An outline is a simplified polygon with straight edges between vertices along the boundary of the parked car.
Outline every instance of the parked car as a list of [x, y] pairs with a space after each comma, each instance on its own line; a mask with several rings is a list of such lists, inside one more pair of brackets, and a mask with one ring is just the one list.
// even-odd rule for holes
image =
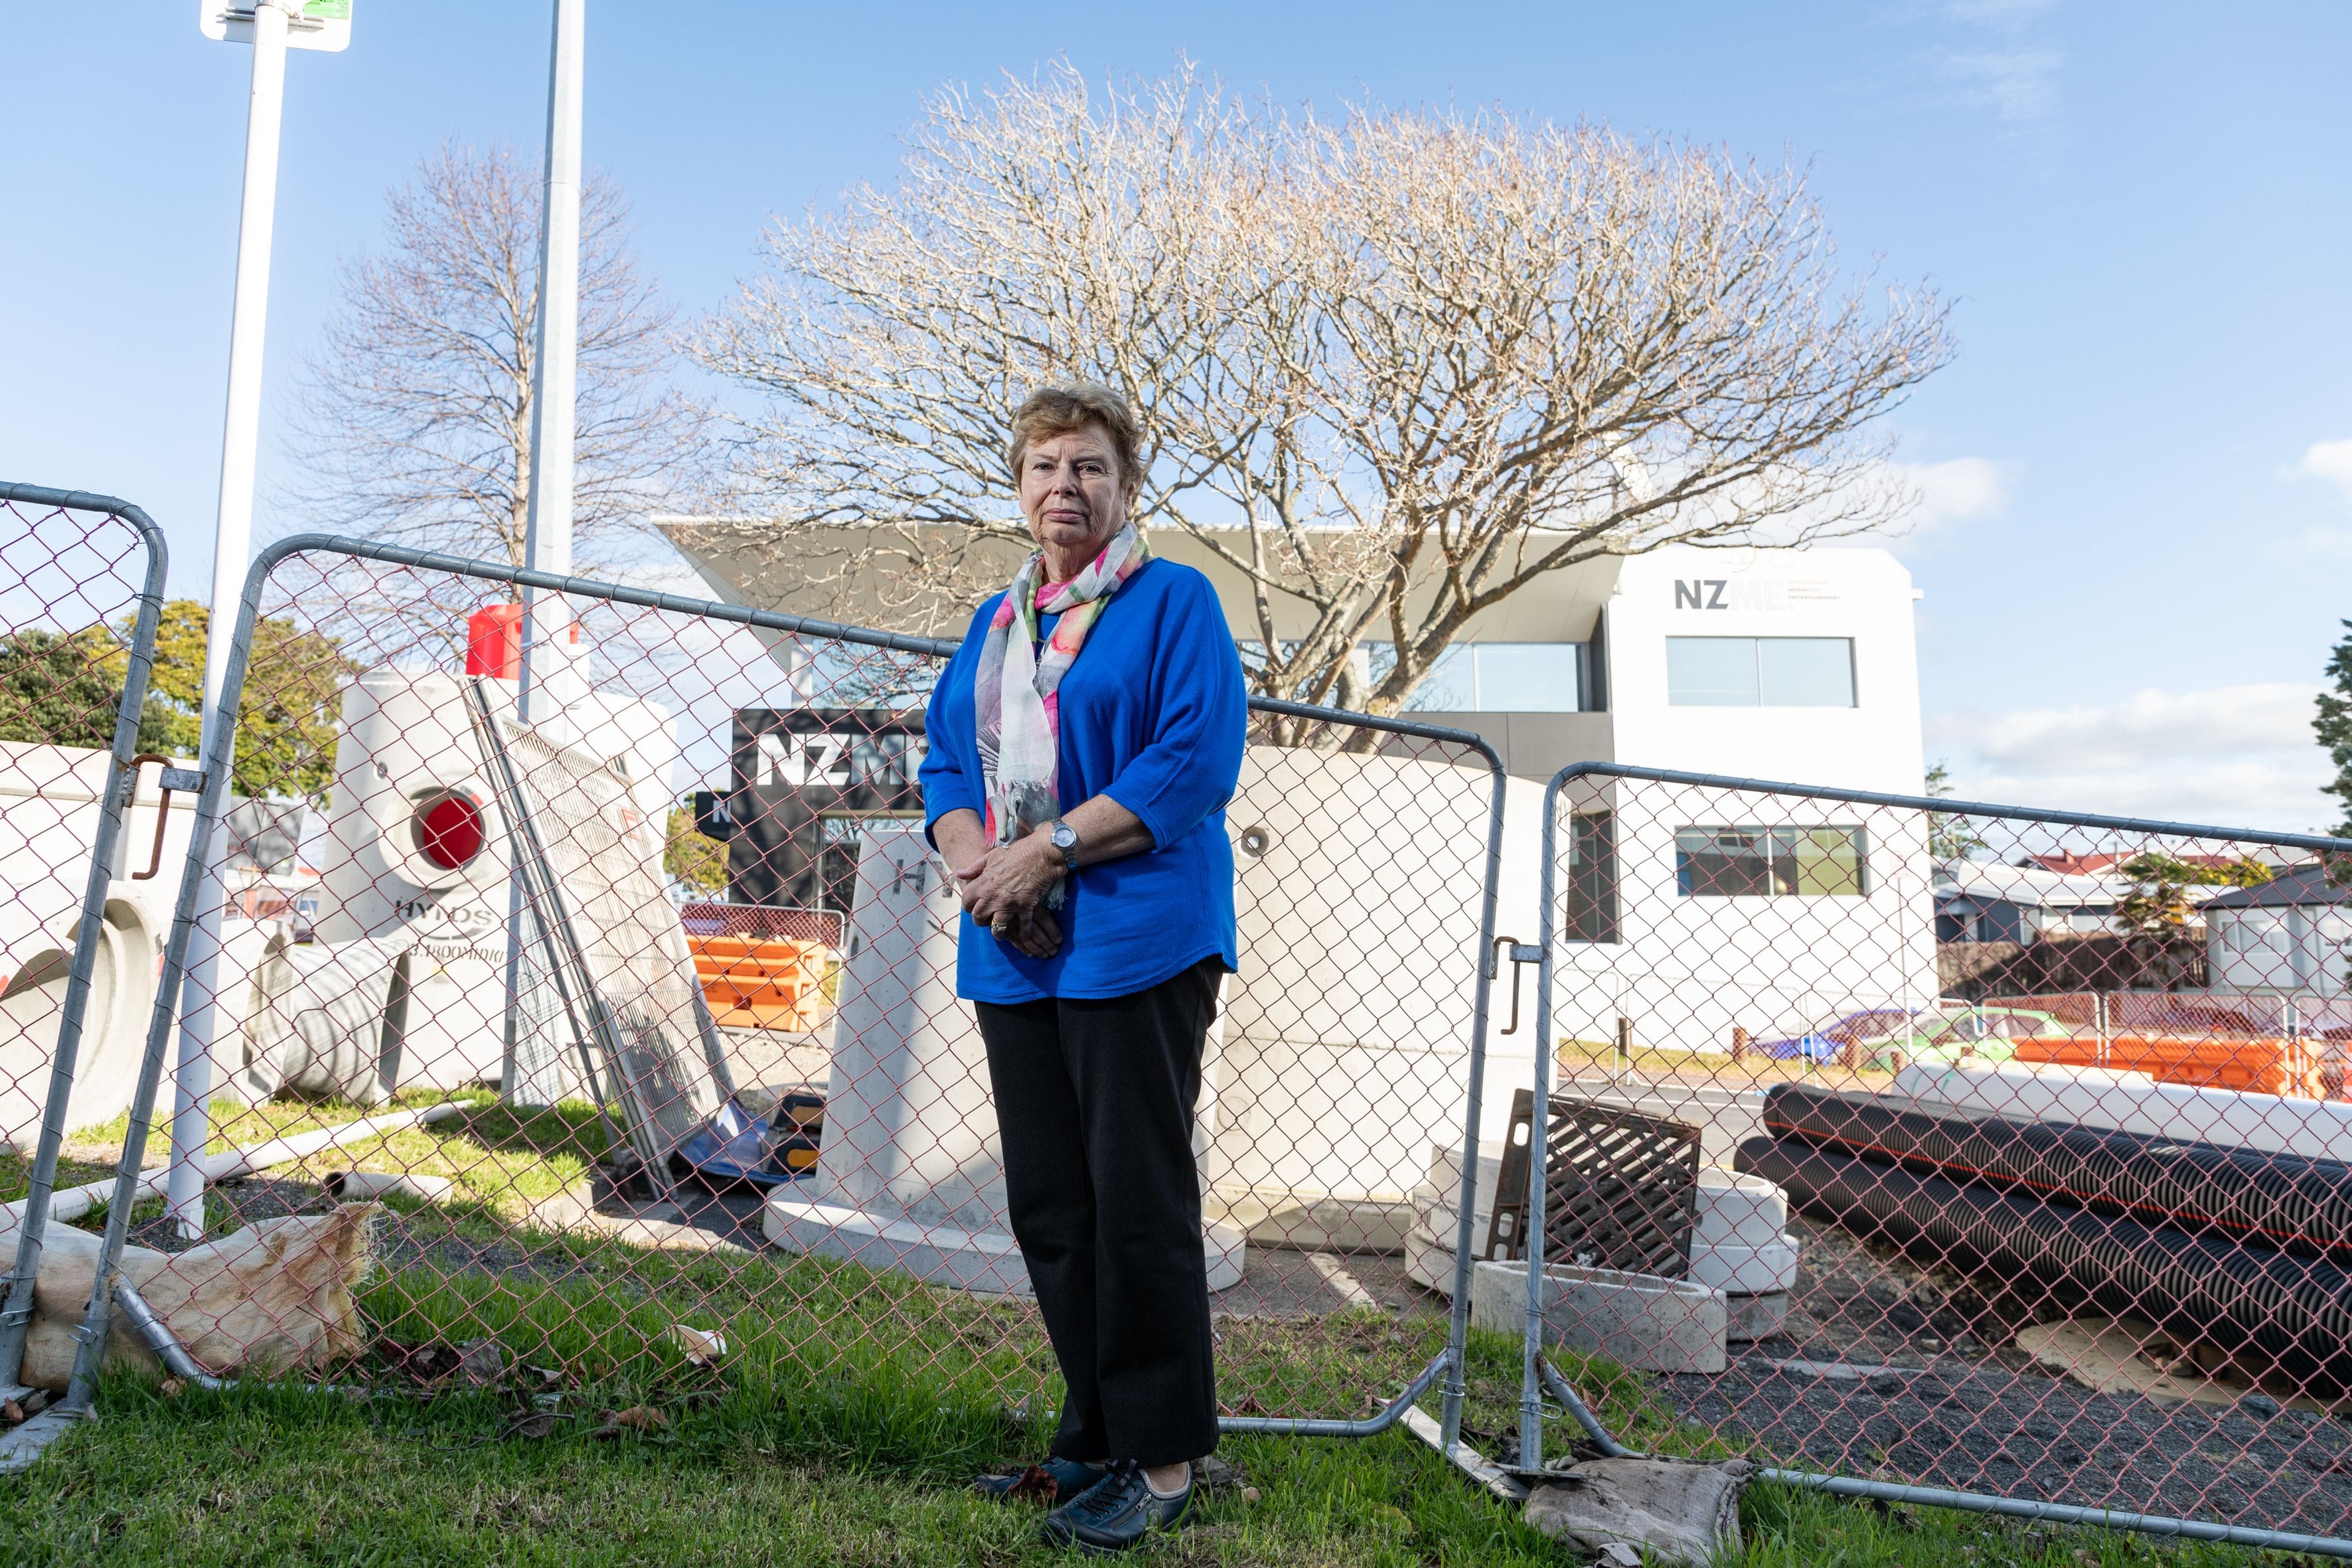
[[1966, 1059], [1997, 1062], [2011, 1059], [2016, 1040], [2069, 1036], [2074, 1031], [2050, 1014], [2010, 1006], [1987, 1006], [1963, 1002], [1943, 1001], [1918, 1009], [1874, 1008], [1846, 1014], [1794, 1037], [1761, 1042], [1754, 1047], [1766, 1057], [1890, 1069], [1909, 1062], [1948, 1064]]

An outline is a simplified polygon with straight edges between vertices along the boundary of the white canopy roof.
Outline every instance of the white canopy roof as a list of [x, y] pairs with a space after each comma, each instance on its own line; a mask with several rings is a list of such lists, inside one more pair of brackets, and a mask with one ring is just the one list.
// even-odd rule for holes
[[[919, 524], [786, 526], [766, 518], [664, 515], [650, 520], [673, 542], [719, 597], [730, 603], [924, 635], [958, 636], [974, 605], [1010, 579], [1024, 551], [1012, 541], [980, 536], [960, 524]], [[1546, 574], [1466, 625], [1454, 640], [1494, 642], [1585, 641], [1617, 581], [1622, 559], [1604, 556]], [[1256, 638], [1259, 620], [1248, 574], [1224, 559], [1207, 539], [1176, 527], [1161, 527], [1149, 535], [1154, 552], [1195, 567], [1211, 576], [1237, 637]], [[1301, 636], [1311, 621], [1307, 601], [1278, 592], [1273, 605], [1276, 637]], [[1247, 531], [1236, 529], [1217, 542], [1238, 557], [1248, 551]], [[1519, 547], [1532, 552], [1560, 536], [1534, 532]]]

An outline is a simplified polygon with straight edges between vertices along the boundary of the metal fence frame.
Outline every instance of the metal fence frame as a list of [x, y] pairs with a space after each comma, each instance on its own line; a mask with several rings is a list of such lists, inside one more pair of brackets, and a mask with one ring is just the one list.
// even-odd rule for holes
[[111, 516], [133, 529], [146, 549], [146, 563], [110, 748], [111, 771], [100, 798], [99, 817], [49, 1074], [40, 1128], [5, 1304], [0, 1306], [0, 1396], [18, 1398], [31, 1392], [18, 1383], [27, 1334], [34, 1316], [34, 1296], [91, 985], [111, 870], [127, 810], [138, 781], [138, 729], [151, 676], [168, 565], [167, 545], [160, 528], [136, 505], [111, 496], [0, 481], [0, 501]]
[[[1578, 780], [1599, 778], [1711, 788], [1939, 814], [2194, 838], [2221, 838], [2332, 854], [2352, 854], [2352, 840], [1821, 786], [1589, 761], [1570, 764], [1552, 775], [1543, 796], [1537, 1002], [1536, 1105], [1542, 1108], [1550, 1094], [1554, 961], [1559, 919], [1557, 873], [1560, 792]], [[2352, 1560], [2352, 1539], [2317, 1536], [2155, 1514], [2127, 1512], [2006, 1496], [1775, 1468], [1759, 1470], [1761, 1478], [1852, 1498], [1939, 1507], [2053, 1523], [2102, 1526], [2158, 1535]], [[1615, 1439], [1542, 1354], [1547, 1118], [1538, 1108], [1531, 1131], [1526, 1238], [1528, 1274], [1520, 1413], [1521, 1473], [1541, 1468], [1545, 1398], [1548, 1394], [1608, 1457], [1637, 1457]]]
[[[209, 721], [202, 787], [103, 1241], [67, 1404], [79, 1411], [90, 1404], [112, 1310], [119, 1303], [131, 1324], [172, 1372], [218, 1386], [231, 1381], [207, 1378], [129, 1285], [117, 1279], [155, 1098], [183, 985], [206, 858], [226, 805], [236, 727], [263, 588], [276, 566], [289, 556], [313, 552], [446, 574], [551, 594], [614, 603], [945, 659], [960, 647], [955, 641], [899, 634], [328, 534], [307, 533], [278, 540], [259, 552], [245, 581], [224, 685]], [[1482, 758], [1490, 776], [1478, 929], [1473, 949], [1475, 973], [1454, 1291], [1445, 1348], [1375, 1415], [1355, 1420], [1246, 1415], [1220, 1416], [1221, 1432], [1291, 1436], [1367, 1437], [1397, 1426], [1433, 1388], [1440, 1388], [1444, 1406], [1437, 1447], [1454, 1457], [1467, 1389], [1465, 1359], [1480, 1109], [1488, 1040], [1494, 938], [1502, 855], [1506, 774], [1499, 754], [1485, 737], [1447, 727], [1255, 696], [1247, 701], [1252, 712], [1328, 722], [1458, 746]]]

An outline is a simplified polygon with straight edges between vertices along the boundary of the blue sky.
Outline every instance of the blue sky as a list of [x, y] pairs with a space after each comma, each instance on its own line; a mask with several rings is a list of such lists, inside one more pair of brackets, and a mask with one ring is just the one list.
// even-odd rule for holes
[[[2352, 233], [2351, 8], [1955, 3], [1748, 5], [1198, 5], [1176, 7], [618, 5], [590, 0], [587, 153], [630, 192], [647, 267], [689, 312], [711, 308], [751, 268], [761, 226], [864, 178], [887, 182], [920, 93], [1066, 58], [1089, 75], [1163, 72], [1181, 50], [1229, 79], [1297, 103], [1367, 93], [1397, 106], [1451, 101], [1719, 143], [1738, 153], [1807, 162], [1844, 254], [1952, 295], [1961, 357], [1895, 418], [1928, 498], [1916, 531], [1896, 545], [1926, 591], [1919, 630], [1929, 750], [1981, 795], [2307, 828], [2333, 818], [2306, 723], [2318, 671], [2352, 598], [2352, 310], [2344, 284]], [[0, 183], [18, 217], [0, 263], [0, 475], [130, 496], [166, 524], [179, 591], [202, 593], [207, 577], [249, 55], [199, 37], [193, 5], [176, 3], [25, 8], [10, 20], [11, 89], [0, 101]], [[331, 304], [337, 262], [376, 243], [384, 192], [443, 138], [515, 142], [535, 159], [543, 116], [547, 5], [519, 1], [358, 0], [352, 50], [290, 59], [267, 378], [277, 411]], [[265, 439], [263, 488], [302, 456]]]

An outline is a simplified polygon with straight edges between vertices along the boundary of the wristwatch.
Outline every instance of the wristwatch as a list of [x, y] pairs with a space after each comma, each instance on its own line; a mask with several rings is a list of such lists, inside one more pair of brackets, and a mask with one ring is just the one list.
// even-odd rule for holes
[[1078, 836], [1066, 821], [1057, 819], [1051, 826], [1048, 835], [1050, 843], [1060, 853], [1066, 869], [1073, 872], [1078, 868], [1077, 851], [1079, 842]]

